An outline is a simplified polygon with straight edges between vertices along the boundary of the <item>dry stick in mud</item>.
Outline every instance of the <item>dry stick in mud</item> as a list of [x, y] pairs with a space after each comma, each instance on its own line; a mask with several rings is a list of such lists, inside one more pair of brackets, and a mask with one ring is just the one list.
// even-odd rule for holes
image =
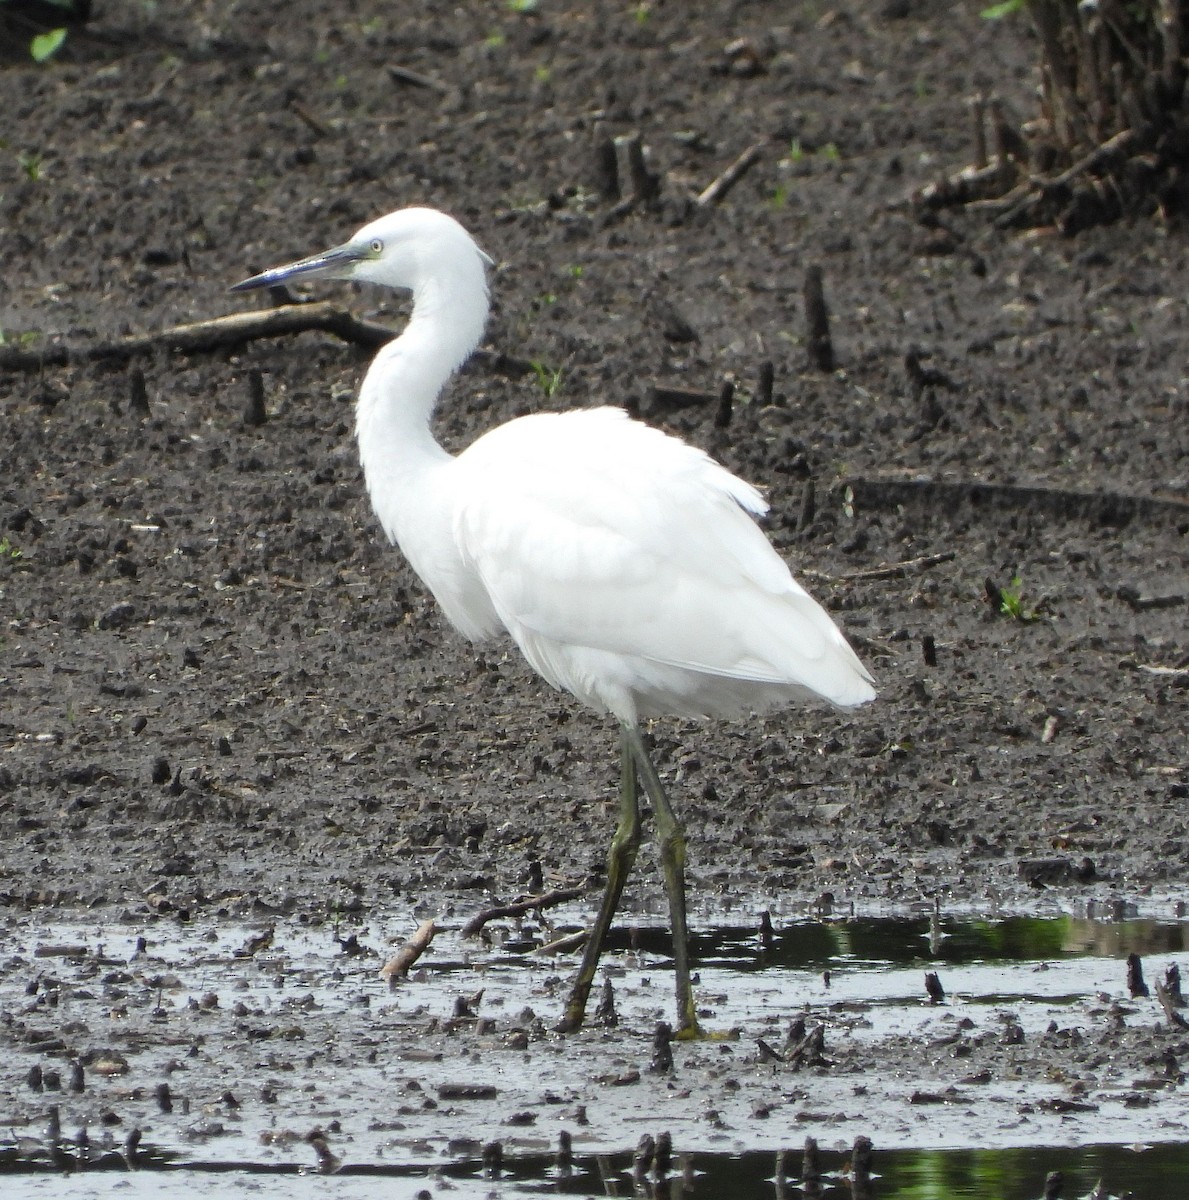
[[494, 906], [475, 915], [462, 929], [462, 936], [474, 936], [491, 920], [506, 917], [523, 915], [525, 913], [565, 903], [582, 895], [588, 890], [586, 885], [553, 890], [539, 895], [526, 897], [508, 904]]
[[431, 918], [422, 922], [412, 937], [385, 965], [380, 972], [382, 978], [390, 984], [406, 975], [411, 967], [427, 949], [436, 934], [436, 924]]
[[703, 208], [711, 206], [721, 201], [735, 185], [762, 157], [764, 143], [755, 143], [746, 150], [721, 174], [708, 185], [697, 197], [696, 204]]
[[833, 575], [804, 568], [799, 573], [804, 577], [827, 583], [840, 583], [881, 580], [902, 577], [924, 571], [953, 560], [956, 556], [956, 551], [946, 551], [897, 562], [883, 563], [874, 567], [837, 575]]
[[807, 268], [804, 283], [803, 294], [807, 332], [807, 359], [810, 367], [827, 373], [834, 372], [835, 362], [829, 326], [829, 311], [825, 300], [822, 268], [816, 264]]
[[[292, 335], [304, 332], [324, 332], [363, 349], [376, 349], [396, 336], [398, 331], [380, 323], [363, 320], [346, 309], [329, 302], [286, 304], [276, 308], [234, 313], [202, 321], [172, 326], [161, 330], [94, 342], [80, 347], [58, 344], [37, 350], [0, 346], [0, 371], [17, 372], [35, 371], [85, 361], [125, 361], [158, 350], [186, 353], [200, 353], [236, 347], [255, 340]], [[511, 375], [528, 375], [535, 369], [527, 360], [480, 349], [470, 359]]]

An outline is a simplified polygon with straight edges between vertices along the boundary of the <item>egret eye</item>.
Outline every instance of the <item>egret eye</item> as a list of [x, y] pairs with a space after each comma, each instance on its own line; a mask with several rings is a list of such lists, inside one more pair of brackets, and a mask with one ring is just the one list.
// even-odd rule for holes
[[377, 238], [372, 240], [369, 247], [372, 254], [377, 256], [382, 253], [384, 246], [383, 241]]

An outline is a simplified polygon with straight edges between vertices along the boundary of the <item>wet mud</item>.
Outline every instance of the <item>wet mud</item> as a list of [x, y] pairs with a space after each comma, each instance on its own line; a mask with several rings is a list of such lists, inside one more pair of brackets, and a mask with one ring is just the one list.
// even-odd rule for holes
[[[980, 4], [900, 5], [452, 5], [291, 5], [282, 23], [271, 5], [104, 8], [44, 67], [18, 58], [0, 68], [0, 814], [0, 1118], [22, 1163], [40, 1161], [48, 1114], [123, 1153], [134, 1128], [149, 1154], [316, 1167], [315, 1128], [342, 1162], [468, 1160], [476, 1142], [544, 1154], [567, 1127], [578, 1151], [629, 1153], [643, 1132], [669, 1131], [678, 1150], [775, 1151], [814, 1135], [836, 1153], [863, 1134], [883, 1150], [1186, 1143], [1188, 1038], [1153, 996], [1130, 996], [1125, 957], [1140, 953], [1151, 986], [1185, 950], [1142, 938], [1133, 917], [1182, 930], [1189, 858], [1186, 242], [1179, 226], [1124, 225], [1062, 239], [997, 230], [975, 212], [921, 225], [906, 197], [971, 156], [968, 96], [994, 90], [1025, 113], [1034, 102], [1036, 48], [1020, 22], [980, 20]], [[242, 308], [224, 289], [253, 270], [338, 242], [369, 217], [412, 202], [438, 205], [463, 219], [497, 261], [487, 349], [444, 401], [438, 431], [451, 449], [518, 413], [614, 401], [697, 443], [769, 494], [768, 533], [877, 675], [880, 701], [852, 715], [809, 709], [727, 726], [661, 721], [649, 732], [660, 769], [688, 826], [700, 1002], [735, 1040], [674, 1047], [673, 1074], [650, 1072], [656, 1021], [673, 1017], [656, 861], [642, 853], [612, 972], [621, 1025], [563, 1038], [550, 1032], [574, 962], [539, 961], [516, 943], [580, 928], [591, 909], [615, 810], [614, 731], [538, 682], [505, 646], [470, 648], [452, 632], [370, 515], [352, 442], [352, 398], [368, 356], [324, 332], [187, 353], [161, 349], [46, 365], [62, 347], [81, 350]], [[1010, 970], [924, 957], [858, 972], [823, 932], [827, 963], [784, 961], [785, 931], [814, 916], [845, 923], [938, 911], [942, 920], [1093, 919], [1126, 936], [1070, 961], [1051, 949]], [[602, 196], [602, 136], [629, 139], [638, 133], [655, 186], [635, 204]], [[573, 905], [463, 939], [474, 913], [532, 890], [586, 888]], [[390, 992], [381, 962], [427, 918], [443, 929], [417, 973]], [[823, 370], [803, 299], [807, 267], [820, 266], [836, 369]], [[766, 909], [775, 921], [774, 965], [723, 948], [721, 929], [756, 930]], [[398, 298], [346, 288], [335, 299], [368, 319], [400, 325]], [[826, 1025], [823, 1052], [793, 1069], [790, 1024]], [[696, 200], [754, 145], [761, 148], [728, 192]], [[495, 1099], [448, 1099], [440, 1087], [495, 1086]], [[927, 1005], [924, 970], [937, 972], [947, 1002]], [[189, 1103], [161, 1110], [161, 1084]]]

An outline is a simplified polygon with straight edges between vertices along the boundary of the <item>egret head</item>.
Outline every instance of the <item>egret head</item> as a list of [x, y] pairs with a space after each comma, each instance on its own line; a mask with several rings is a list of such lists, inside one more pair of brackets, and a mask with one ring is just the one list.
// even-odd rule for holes
[[494, 264], [456, 220], [436, 210], [412, 207], [393, 212], [364, 225], [347, 243], [289, 264], [275, 267], [232, 286], [231, 291], [246, 291], [303, 279], [330, 279], [372, 283], [417, 292], [426, 281], [452, 271], [476, 274], [482, 280], [484, 267]]

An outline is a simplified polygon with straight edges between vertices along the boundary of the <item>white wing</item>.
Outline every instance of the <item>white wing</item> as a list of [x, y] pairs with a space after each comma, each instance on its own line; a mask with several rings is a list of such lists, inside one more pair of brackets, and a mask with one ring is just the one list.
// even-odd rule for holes
[[845, 707], [873, 698], [870, 678], [824, 610], [801, 589], [750, 516], [767, 509], [760, 493], [690, 446], [627, 418], [623, 410], [605, 408], [522, 418], [491, 431], [456, 459], [448, 472], [453, 500], [455, 544], [482, 582], [499, 617], [531, 662], [550, 682], [626, 719], [665, 712], [715, 715], [767, 709], [811, 693]]

